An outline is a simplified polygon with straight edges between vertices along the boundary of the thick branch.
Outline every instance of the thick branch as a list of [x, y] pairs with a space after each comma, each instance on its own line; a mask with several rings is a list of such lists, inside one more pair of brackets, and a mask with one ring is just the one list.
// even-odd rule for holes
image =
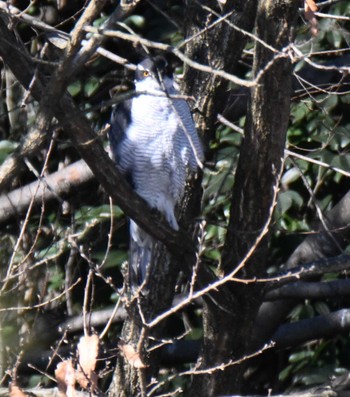
[[[325, 218], [328, 229], [332, 232], [333, 238], [330, 238], [330, 234], [324, 231], [322, 225], [319, 223], [315, 230], [319, 230], [319, 233], [310, 234], [296, 249], [288, 260], [286, 264], [288, 268], [292, 268], [302, 263], [307, 263], [320, 258], [333, 256], [339, 254], [339, 246], [344, 248], [347, 245], [350, 238], [350, 190], [332, 209], [325, 214]], [[338, 246], [334, 243], [334, 239], [336, 239]]]
[[271, 286], [266, 288], [268, 289], [275, 288], [284, 284], [289, 283], [294, 279], [314, 279], [318, 277], [322, 276], [327, 273], [338, 273], [349, 269], [350, 263], [350, 256], [345, 254], [329, 258], [324, 258], [307, 263], [296, 267], [292, 269], [281, 272], [274, 276], [275, 282], [271, 284]]
[[[310, 263], [322, 258], [330, 257], [339, 254], [339, 247], [335, 245], [334, 240], [330, 238], [329, 234], [325, 232], [320, 224], [314, 227], [320, 232], [309, 235], [295, 250], [286, 263], [287, 269], [292, 269], [305, 263]], [[293, 306], [293, 302], [287, 305], [286, 301], [278, 302], [264, 302], [260, 308], [257, 318], [256, 325], [253, 327], [255, 344], [256, 347], [262, 345], [285, 319]], [[337, 241], [339, 246], [345, 248], [348, 243], [350, 236], [350, 191], [332, 209], [325, 214], [325, 217], [329, 230], [333, 230], [333, 236]]]
[[264, 301], [272, 301], [282, 299], [323, 299], [327, 298], [349, 296], [350, 294], [350, 280], [346, 279], [347, 280], [339, 280], [327, 282], [309, 282], [297, 281], [269, 291], [264, 297]]
[[40, 205], [43, 201], [47, 202], [53, 199], [63, 200], [61, 196], [69, 194], [80, 188], [84, 184], [94, 179], [94, 176], [90, 169], [83, 160], [81, 160], [68, 166], [63, 169], [51, 174], [46, 177], [31, 183], [1, 196], [0, 197], [0, 223], [4, 223], [15, 216], [22, 213], [27, 210], [32, 200], [35, 205]]
[[350, 329], [350, 310], [346, 309], [343, 309], [336, 312], [330, 313], [326, 315], [319, 316], [309, 319], [302, 320], [292, 323], [280, 326], [274, 334], [271, 339], [276, 342], [276, 348], [282, 348], [295, 346], [308, 341], [317, 339], [333, 337], [340, 334], [348, 333]]

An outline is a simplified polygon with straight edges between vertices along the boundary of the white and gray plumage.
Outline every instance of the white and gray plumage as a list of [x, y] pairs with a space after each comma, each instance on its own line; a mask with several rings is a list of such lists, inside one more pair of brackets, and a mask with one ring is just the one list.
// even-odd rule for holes
[[[138, 65], [135, 78], [136, 97], [119, 105], [114, 109], [111, 122], [110, 139], [112, 154], [119, 168], [131, 184], [134, 189], [149, 205], [162, 213], [173, 229], [178, 230], [178, 225], [175, 214], [175, 207], [181, 200], [183, 196], [187, 177], [189, 172], [196, 172], [203, 159], [202, 147], [187, 103], [184, 99], [171, 97], [179, 94], [174, 85], [173, 79], [164, 75], [160, 65], [160, 59], [146, 59]], [[130, 237], [129, 274], [131, 286], [140, 285], [145, 279], [152, 260], [152, 254], [155, 242], [154, 238], [145, 232], [134, 222], [130, 220]]]

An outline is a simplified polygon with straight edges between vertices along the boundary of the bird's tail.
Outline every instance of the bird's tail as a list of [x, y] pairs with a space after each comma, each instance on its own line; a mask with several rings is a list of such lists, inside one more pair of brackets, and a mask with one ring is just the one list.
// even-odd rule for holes
[[155, 244], [155, 239], [145, 232], [134, 222], [130, 220], [130, 236], [129, 259], [129, 280], [131, 289], [134, 289], [142, 285], [143, 282], [145, 281], [153, 259], [154, 248]]

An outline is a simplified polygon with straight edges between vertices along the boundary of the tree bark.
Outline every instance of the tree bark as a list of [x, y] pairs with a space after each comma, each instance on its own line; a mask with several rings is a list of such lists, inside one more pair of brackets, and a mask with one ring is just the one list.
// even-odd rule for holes
[[39, 180], [5, 194], [0, 195], [0, 224], [3, 224], [27, 210], [31, 202], [36, 206], [41, 205], [44, 200], [45, 203], [54, 199], [63, 200], [62, 196], [64, 197], [75, 192], [82, 188], [85, 184], [94, 180], [94, 176], [88, 166], [82, 159], [76, 162]]
[[[210, 66], [215, 69], [223, 70], [229, 73], [234, 73], [244, 47], [247, 41], [247, 36], [243, 35], [239, 29], [243, 29], [249, 32], [253, 29], [257, 4], [257, 0], [248, 0], [228, 1], [222, 10], [216, 9], [213, 2], [208, 0], [200, 2], [189, 0], [186, 12], [186, 37], [193, 37], [186, 46], [186, 56], [202, 64]], [[217, 77], [209, 73], [205, 73], [185, 65], [184, 91], [196, 99], [195, 108], [199, 111], [194, 114], [198, 128], [202, 135], [204, 142], [208, 143], [215, 135], [217, 124], [217, 114], [223, 112], [227, 104], [227, 90], [229, 85], [228, 81]], [[230, 14], [225, 20], [213, 27], [210, 25], [220, 17]], [[238, 26], [236, 31], [232, 25]]]
[[[257, 13], [256, 26], [256, 33], [259, 38], [277, 50], [273, 51], [256, 41], [254, 64], [254, 76], [260, 75], [257, 86], [252, 89], [244, 137], [235, 179], [229, 225], [222, 258], [223, 272], [228, 275], [243, 259], [255, 242], [269, 218], [281, 169], [289, 115], [292, 65], [290, 59], [282, 51], [293, 39], [292, 33], [297, 13], [298, 1], [281, 0], [279, 1], [260, 1]], [[202, 353], [200, 359], [202, 369], [218, 366], [231, 360], [241, 358], [250, 351], [250, 335], [256, 314], [262, 298], [262, 288], [256, 285], [235, 285], [231, 286], [233, 305], [229, 314], [210, 304], [206, 304], [204, 311], [204, 340]], [[237, 393], [242, 389], [244, 365], [227, 366], [224, 371], [214, 371], [210, 374], [194, 377], [191, 396], [216, 395], [231, 393]], [[259, 277], [265, 272], [268, 238], [265, 237], [255, 250], [240, 275], [250, 277]]]
[[132, 297], [127, 283], [124, 283], [126, 305], [128, 316], [123, 326], [121, 337], [122, 343], [132, 347], [141, 360], [141, 368], [134, 364], [124, 353], [123, 347], [121, 347], [118, 357], [117, 365], [109, 391], [109, 397], [145, 396], [147, 392], [147, 386], [150, 382], [152, 377], [157, 377], [162, 349], [158, 347], [150, 352], [150, 348], [160, 344], [164, 334], [164, 330], [165, 320], [152, 329], [148, 328], [145, 323], [149, 322], [157, 316], [170, 308], [172, 303], [175, 292], [175, 285], [179, 268], [175, 260], [171, 258], [164, 246], [159, 243], [157, 247], [157, 253], [152, 264], [151, 274], [145, 285], [139, 294], [135, 293]]

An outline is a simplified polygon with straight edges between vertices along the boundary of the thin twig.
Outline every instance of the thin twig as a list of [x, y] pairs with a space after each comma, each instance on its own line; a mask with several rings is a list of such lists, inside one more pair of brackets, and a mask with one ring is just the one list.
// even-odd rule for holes
[[321, 209], [317, 202], [317, 201], [307, 180], [305, 176], [300, 169], [300, 168], [293, 158], [290, 159], [294, 165], [299, 171], [301, 177], [303, 181], [304, 185], [308, 191], [315, 207], [320, 221], [325, 231], [330, 238], [338, 249], [339, 249], [339, 253], [343, 253], [343, 250], [334, 236], [328, 227], [325, 217], [324, 217]]
[[229, 360], [228, 362], [217, 365], [209, 368], [201, 369], [196, 369], [196, 368], [186, 371], [181, 372], [168, 377], [168, 378], [163, 381], [158, 383], [149, 393], [149, 396], [152, 396], [158, 389], [171, 381], [180, 377], [189, 376], [193, 376], [207, 374], [212, 374], [218, 371], [223, 371], [225, 368], [240, 364], [243, 362], [260, 355], [267, 350], [272, 348], [274, 346], [274, 342], [270, 342], [269, 344], [266, 344], [260, 349], [251, 354], [245, 356], [237, 360]]
[[99, 339], [102, 340], [107, 333], [110, 327], [113, 322], [115, 316], [119, 308], [121, 303], [121, 299], [118, 299], [117, 303], [116, 303], [107, 323], [102, 331], [99, 336]]
[[101, 34], [107, 37], [111, 37], [118, 38], [132, 42], [137, 44], [141, 44], [151, 48], [155, 48], [161, 50], [165, 52], [171, 52], [184, 62], [195, 69], [215, 75], [226, 79], [238, 85], [248, 87], [252, 87], [256, 85], [255, 81], [250, 81], [243, 79], [237, 77], [231, 74], [224, 71], [218, 70], [206, 65], [204, 65], [192, 60], [179, 50], [177, 48], [170, 45], [145, 39], [139, 36], [125, 33], [119, 31], [115, 31], [107, 30], [96, 28], [90, 26], [86, 26], [85, 29], [87, 32], [95, 34]]
[[341, 21], [350, 21], [350, 17], [343, 16], [341, 15], [327, 14], [319, 12], [314, 12], [314, 15], [318, 17], [323, 18], [333, 19]]
[[295, 157], [308, 162], [312, 163], [339, 173], [347, 177], [350, 177], [350, 173], [344, 170], [326, 163], [319, 160], [314, 159], [297, 153], [288, 149], [285, 149], [285, 155]]
[[[66, 291], [64, 291], [55, 297], [39, 304], [28, 306], [11, 307], [5, 308], [0, 308], [0, 312], [13, 311], [24, 311], [31, 310], [44, 307], [49, 304], [58, 300], [59, 300], [66, 295]], [[69, 289], [73, 289], [74, 287], [80, 283], [81, 279], [80, 277]]]
[[93, 275], [93, 271], [90, 267], [89, 271], [84, 291], [83, 312], [84, 333], [84, 336], [88, 336], [90, 335], [89, 328], [88, 320], [88, 316], [90, 312], [89, 307], [90, 287], [92, 283]]
[[349, 67], [343, 66], [344, 67], [321, 65], [316, 63], [310, 60], [310, 54], [303, 54], [295, 45], [291, 44], [290, 47], [295, 53], [297, 56], [298, 60], [303, 60], [310, 65], [317, 69], [322, 70], [328, 70], [342, 72], [346, 73], [350, 73], [350, 65]]
[[109, 197], [110, 215], [110, 227], [108, 235], [108, 239], [107, 246], [105, 253], [100, 265], [97, 266], [98, 270], [100, 271], [104, 266], [108, 258], [109, 253], [112, 247], [112, 241], [114, 225], [113, 206], [113, 201], [111, 197]]

